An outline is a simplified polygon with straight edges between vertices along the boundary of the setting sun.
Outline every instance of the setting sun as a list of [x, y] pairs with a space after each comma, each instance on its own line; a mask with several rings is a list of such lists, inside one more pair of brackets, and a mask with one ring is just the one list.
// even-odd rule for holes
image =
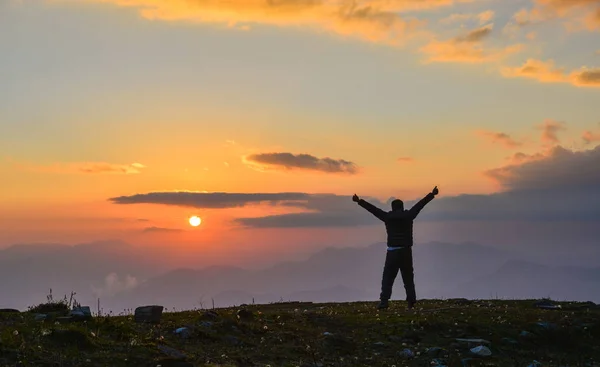
[[193, 216], [189, 218], [189, 222], [191, 226], [196, 227], [200, 225], [202, 221], [200, 217], [196, 216]]

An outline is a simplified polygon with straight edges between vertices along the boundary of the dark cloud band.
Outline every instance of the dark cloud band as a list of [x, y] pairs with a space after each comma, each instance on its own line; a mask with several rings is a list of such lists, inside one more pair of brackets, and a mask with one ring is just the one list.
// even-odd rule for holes
[[249, 162], [274, 167], [286, 169], [300, 169], [311, 170], [329, 173], [340, 173], [355, 174], [359, 171], [355, 163], [341, 159], [333, 159], [328, 157], [320, 158], [307, 154], [295, 154], [283, 152], [281, 153], [269, 153], [253, 154], [245, 158]]

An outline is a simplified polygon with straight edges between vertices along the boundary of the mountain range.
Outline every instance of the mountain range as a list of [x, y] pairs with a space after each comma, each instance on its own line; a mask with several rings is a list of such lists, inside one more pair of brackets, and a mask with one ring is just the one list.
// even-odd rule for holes
[[[340, 248], [327, 248], [317, 252], [303, 260], [283, 262], [267, 268], [252, 270], [228, 266], [215, 266], [198, 269], [167, 269], [156, 255], [148, 254], [124, 242], [107, 241], [74, 246], [54, 245], [18, 245], [0, 251], [0, 308], [12, 307], [21, 309], [44, 301], [51, 287], [55, 299], [75, 291], [77, 301], [95, 306], [99, 297], [103, 311], [118, 312], [144, 304], [160, 304], [169, 309], [189, 309], [198, 307], [225, 306], [254, 302], [261, 303], [285, 301], [341, 302], [378, 299], [386, 245], [379, 243], [364, 247]], [[419, 298], [544, 298], [600, 302], [600, 268], [565, 266], [552, 266], [538, 263], [518, 253], [472, 243], [457, 244], [434, 242], [414, 246], [415, 279]], [[392, 295], [394, 299], [404, 299], [404, 292], [399, 275]]]

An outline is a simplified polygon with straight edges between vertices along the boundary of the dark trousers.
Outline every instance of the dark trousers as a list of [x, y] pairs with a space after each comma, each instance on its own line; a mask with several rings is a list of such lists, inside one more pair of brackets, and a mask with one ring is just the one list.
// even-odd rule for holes
[[412, 247], [394, 250], [387, 251], [382, 280], [382, 287], [380, 297], [381, 300], [389, 300], [391, 297], [393, 285], [399, 271], [400, 271], [403, 281], [406, 294], [406, 300], [410, 303], [416, 303], [416, 294], [414, 280], [414, 278]]

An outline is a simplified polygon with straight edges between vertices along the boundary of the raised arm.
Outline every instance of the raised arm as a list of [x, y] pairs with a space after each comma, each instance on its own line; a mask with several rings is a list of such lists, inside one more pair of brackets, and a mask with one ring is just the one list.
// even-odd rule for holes
[[366, 201], [362, 199], [361, 199], [356, 195], [353, 196], [353, 201], [358, 203], [358, 205], [359, 205], [368, 211], [376, 217], [382, 221], [385, 221], [385, 217], [387, 216], [387, 213], [381, 209]]
[[439, 192], [437, 186], [436, 186], [431, 193], [428, 194], [422, 199], [418, 202], [409, 210], [409, 214], [413, 219], [417, 217], [421, 211], [427, 204], [433, 200], [438, 193]]

